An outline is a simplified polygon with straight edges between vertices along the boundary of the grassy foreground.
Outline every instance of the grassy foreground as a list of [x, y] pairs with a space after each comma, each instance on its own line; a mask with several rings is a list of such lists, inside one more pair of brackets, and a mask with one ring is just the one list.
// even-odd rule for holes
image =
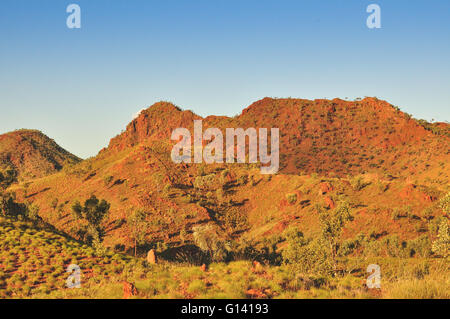
[[[29, 222], [0, 218], [0, 235], [2, 239], [0, 243], [0, 298], [123, 298], [123, 280], [135, 284], [138, 294], [133, 298], [440, 298], [449, 299], [450, 295], [449, 259], [423, 258], [348, 258], [346, 262], [348, 271], [337, 276], [315, 276], [298, 273], [288, 266], [268, 266], [248, 261], [236, 261], [228, 263], [213, 263], [205, 270], [200, 267], [162, 261], [150, 266], [145, 260], [105, 251], [100, 257], [93, 248], [49, 230], [41, 230], [36, 228]], [[368, 264], [378, 264], [381, 268], [381, 289], [368, 289], [364, 281], [368, 276], [366, 269]], [[66, 271], [69, 264], [78, 264], [81, 269], [81, 288], [66, 288], [66, 281], [69, 275]]]
[[[363, 276], [347, 275], [338, 278], [310, 277], [290, 272], [286, 267], [262, 267], [258, 270], [253, 268], [250, 262], [243, 261], [226, 264], [212, 264], [205, 273], [199, 267], [171, 265], [159, 265], [147, 267], [140, 265], [135, 265], [128, 279], [135, 284], [139, 292], [136, 298], [223, 298], [227, 299], [252, 298], [396, 298], [438, 298], [449, 299], [450, 283], [448, 279], [442, 281], [442, 275], [438, 272], [439, 264], [427, 275], [417, 277], [413, 270], [415, 265], [406, 261], [405, 265], [412, 269], [402, 273], [399, 277], [382, 279], [382, 289], [368, 289], [365, 285]], [[115, 276], [107, 278], [91, 278], [79, 289], [58, 289], [47, 294], [37, 293], [30, 296], [34, 298], [122, 298], [123, 293], [121, 281], [123, 276]]]

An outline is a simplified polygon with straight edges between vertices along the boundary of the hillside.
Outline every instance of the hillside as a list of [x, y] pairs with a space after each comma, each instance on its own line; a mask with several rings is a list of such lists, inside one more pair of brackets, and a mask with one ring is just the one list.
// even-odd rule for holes
[[129, 257], [113, 254], [98, 256], [93, 248], [48, 229], [36, 227], [30, 221], [16, 221], [0, 217], [0, 262], [0, 299], [9, 297], [22, 298], [37, 294], [44, 296], [49, 293], [66, 287], [66, 282], [69, 276], [67, 269], [69, 265], [76, 264], [83, 268], [81, 283], [85, 284], [90, 281], [92, 283], [99, 279], [103, 280], [123, 271], [124, 265], [130, 261]]
[[[109, 251], [102, 255], [97, 254], [93, 248], [56, 233], [49, 229], [38, 228], [30, 222], [0, 218], [0, 298], [50, 298], [54, 299], [83, 298], [143, 298], [147, 299], [160, 298], [285, 298], [372, 298], [376, 297], [389, 298], [449, 298], [449, 278], [442, 278], [441, 274], [445, 273], [447, 264], [435, 259], [405, 260], [370, 258], [368, 262], [380, 263], [385, 271], [383, 292], [370, 290], [362, 284], [366, 275], [362, 269], [358, 270], [351, 276], [326, 280], [321, 277], [300, 275], [288, 271], [288, 267], [277, 267], [244, 261], [235, 261], [227, 264], [219, 263], [210, 264], [206, 271], [199, 267], [176, 264], [149, 264], [142, 260]], [[71, 263], [80, 266], [79, 289], [70, 289], [66, 287], [70, 274], [66, 271]], [[126, 288], [132, 282], [137, 289], [135, 295], [127, 294]], [[424, 264], [428, 265], [426, 269], [428, 274], [424, 277], [420, 275]]]
[[80, 159], [62, 148], [51, 139], [39, 131], [35, 130], [18, 130], [16, 131], [0, 135], [0, 172], [3, 173], [9, 171], [6, 175], [14, 176], [16, 180], [23, 181], [41, 177], [52, 174], [62, 169], [65, 165], [79, 163]]
[[[448, 242], [443, 224], [448, 225], [450, 193], [449, 175], [450, 151], [449, 124], [416, 120], [386, 102], [371, 98], [359, 101], [280, 99], [265, 98], [252, 104], [236, 117], [210, 116], [203, 119], [203, 128], [256, 127], [280, 129], [281, 171], [274, 175], [262, 175], [258, 164], [174, 164], [169, 155], [175, 142], [170, 140], [172, 130], [181, 126], [193, 131], [193, 121], [202, 118], [189, 111], [184, 111], [170, 103], [160, 102], [143, 111], [95, 157], [62, 168], [49, 175], [11, 185], [0, 197], [0, 214], [4, 209], [8, 218], [20, 213], [23, 218], [34, 218], [76, 240], [78, 244], [48, 248], [58, 250], [53, 255], [71, 253], [73, 247], [83, 256], [89, 249], [89, 255], [109, 249], [108, 256], [124, 253], [138, 255], [126, 272], [122, 261], [113, 262], [107, 258], [97, 272], [107, 277], [103, 280], [94, 279], [80, 292], [57, 289], [52, 278], [49, 297], [120, 297], [122, 279], [129, 274], [145, 298], [186, 298], [219, 296], [240, 298], [358, 297], [365, 298], [399, 296], [446, 298], [449, 284], [443, 276], [448, 269]], [[6, 296], [26, 293], [30, 285], [18, 290], [15, 281], [21, 278], [19, 264], [32, 253], [26, 248], [3, 254], [10, 270], [4, 272]], [[361, 286], [368, 263], [381, 264], [384, 270], [386, 289], [381, 291], [368, 290]], [[339, 214], [348, 214], [339, 233], [334, 234], [335, 245], [325, 244], [324, 227]], [[5, 241], [4, 246], [16, 242], [26, 227], [12, 225], [7, 219], [0, 230], [13, 239]], [[163, 263], [149, 267], [142, 259], [153, 248]], [[27, 240], [50, 243], [54, 235], [32, 232]], [[30, 289], [39, 297], [49, 292], [44, 279]], [[67, 260], [62, 257], [57, 262], [61, 267], [52, 271], [61, 284], [61, 271]], [[85, 269], [91, 274], [94, 268], [90, 257], [81, 257]], [[92, 214], [99, 211], [108, 213], [96, 224]], [[216, 261], [229, 264], [211, 264], [207, 271], [195, 266]], [[28, 169], [43, 169], [28, 162]], [[200, 244], [202, 238], [215, 245]], [[330, 247], [335, 247], [336, 254], [332, 255]]]
[[174, 164], [170, 158], [170, 148], [175, 143], [168, 138], [175, 127], [186, 127], [192, 130], [193, 120], [202, 118], [189, 111], [184, 111], [167, 102], [157, 103], [144, 111], [128, 125], [125, 132], [112, 139], [109, 146], [95, 157], [43, 179], [32, 181], [25, 190], [20, 184], [12, 188], [17, 194], [19, 200], [31, 201], [40, 207], [40, 213], [46, 221], [76, 237], [79, 225], [71, 213], [71, 207], [76, 200], [84, 201], [93, 194], [108, 201], [111, 205], [105, 240], [107, 246], [129, 249], [133, 246], [126, 223], [127, 217], [138, 209], [144, 210], [150, 223], [146, 233], [148, 243], [143, 250], [159, 243], [175, 247], [192, 241], [193, 226], [209, 223], [219, 226], [224, 237], [235, 240], [247, 239], [257, 241], [282, 231], [295, 224], [307, 234], [315, 235], [319, 230], [318, 207], [333, 209], [343, 201], [350, 202], [356, 218], [346, 228], [346, 236], [353, 237], [363, 233], [379, 240], [395, 234], [404, 239], [414, 239], [427, 232], [429, 220], [426, 215], [442, 216], [437, 202], [449, 189], [450, 162], [448, 124], [440, 124], [439, 129], [432, 130], [386, 102], [371, 98], [360, 101], [275, 99], [266, 98], [251, 105], [239, 115], [233, 118], [212, 116], [204, 118], [203, 127], [280, 127], [281, 172], [273, 176], [260, 175], [256, 164]]
[[[449, 180], [450, 125], [445, 123], [430, 124], [424, 121], [418, 121], [389, 103], [373, 98], [367, 98], [353, 102], [336, 99], [327, 100], [278, 99], [266, 98], [251, 104], [239, 115], [232, 118], [212, 116], [203, 119], [204, 130], [209, 127], [218, 127], [224, 132], [226, 127], [280, 128], [280, 172], [289, 174], [316, 173], [327, 176], [343, 177], [366, 172], [390, 174], [395, 177], [408, 177], [412, 179], [437, 178], [445, 182]], [[172, 130], [179, 127], [189, 128], [192, 133], [193, 119], [202, 119], [189, 111], [183, 111], [169, 103], [156, 103], [128, 125], [125, 132], [111, 140], [107, 152], [122, 150], [144, 142], [149, 143], [162, 140], [169, 141]]]

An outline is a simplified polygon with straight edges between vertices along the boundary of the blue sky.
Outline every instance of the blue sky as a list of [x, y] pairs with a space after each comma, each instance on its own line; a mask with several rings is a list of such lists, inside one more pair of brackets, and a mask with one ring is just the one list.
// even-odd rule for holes
[[[22, 128], [32, 128], [41, 130], [71, 152], [82, 157], [93, 156], [129, 123], [136, 112], [160, 100], [167, 100], [201, 115], [235, 115], [251, 103], [264, 97], [335, 98], [374, 96], [387, 100], [416, 117], [441, 121], [450, 120], [450, 0], [415, 1], [411, 0], [324, 0], [320, 1], [230, 0], [187, 1], [87, 0], [1, 0], [0, 8], [0, 133]], [[68, 29], [66, 25], [66, 7], [72, 3], [80, 4], [82, 23], [81, 29]], [[368, 29], [366, 7], [372, 3], [381, 5], [382, 29]]]

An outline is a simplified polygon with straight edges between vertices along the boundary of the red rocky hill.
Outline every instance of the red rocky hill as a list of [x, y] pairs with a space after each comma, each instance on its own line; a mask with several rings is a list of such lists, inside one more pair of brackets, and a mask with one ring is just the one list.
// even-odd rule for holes
[[56, 172], [62, 169], [64, 165], [73, 164], [80, 162], [79, 158], [60, 147], [57, 143], [39, 131], [33, 130], [18, 130], [16, 131], [0, 135], [0, 169], [6, 170], [11, 169], [16, 173], [18, 180], [27, 180], [42, 177]]
[[97, 156], [44, 178], [32, 181], [26, 190], [21, 184], [11, 187], [18, 199], [35, 203], [45, 221], [77, 238], [80, 225], [71, 213], [71, 206], [77, 200], [83, 201], [93, 195], [106, 200], [112, 205], [106, 225], [105, 245], [132, 248], [126, 221], [128, 216], [138, 209], [145, 210], [150, 225], [146, 230], [147, 242], [177, 246], [192, 242], [192, 230], [195, 225], [211, 223], [219, 227], [224, 237], [260, 240], [279, 234], [291, 224], [297, 225], [307, 235], [317, 233], [319, 225], [317, 208], [332, 209], [344, 200], [350, 203], [354, 219], [346, 228], [345, 235], [350, 238], [362, 233], [377, 239], [393, 234], [406, 238], [416, 238], [425, 232], [431, 216], [443, 215], [436, 201], [449, 190], [450, 137], [448, 123], [433, 124], [416, 120], [384, 101], [369, 97], [360, 101], [283, 99], [266, 98], [252, 104], [236, 117], [209, 116], [203, 120], [203, 128], [217, 127], [223, 130], [228, 127], [280, 128], [280, 141], [281, 171], [276, 175], [261, 175], [258, 165], [240, 164], [217, 165], [191, 164], [174, 164], [170, 158], [170, 151], [175, 142], [170, 140], [172, 130], [181, 126], [192, 130], [194, 119], [203, 119], [189, 111], [184, 111], [170, 103], [159, 102], [145, 110], [127, 126], [126, 131], [112, 139], [109, 146], [101, 151]]

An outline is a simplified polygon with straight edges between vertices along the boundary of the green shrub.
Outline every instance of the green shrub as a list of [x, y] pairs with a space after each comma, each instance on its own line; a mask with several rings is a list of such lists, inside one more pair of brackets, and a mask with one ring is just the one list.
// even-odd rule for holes
[[195, 188], [200, 189], [217, 189], [217, 188], [219, 184], [217, 181], [216, 176], [215, 174], [208, 174], [210, 175], [201, 176], [197, 176], [195, 179], [193, 184]]
[[288, 245], [282, 252], [283, 262], [291, 267], [296, 271], [304, 273], [325, 273], [327, 274], [331, 271], [332, 267], [324, 242], [319, 240], [307, 240], [300, 231], [292, 227], [285, 231], [284, 235]]
[[219, 221], [221, 221], [224, 225], [229, 231], [234, 232], [247, 229], [249, 226], [247, 215], [237, 207], [231, 207], [233, 208], [226, 209], [225, 212], [220, 213], [217, 217]]
[[290, 194], [286, 194], [286, 198], [289, 204], [291, 204], [291, 205], [296, 203], [297, 199], [297, 194], [293, 193], [288, 193]]
[[113, 176], [109, 175], [105, 176], [104, 176], [103, 180], [105, 185], [106, 185], [106, 186], [110, 184], [114, 178]]
[[361, 176], [356, 176], [350, 180], [350, 183], [354, 190], [358, 191], [362, 190], [362, 189], [370, 184], [370, 182], [367, 182], [367, 184]]
[[410, 249], [410, 257], [417, 256], [424, 258], [429, 257], [431, 254], [431, 243], [427, 235], [423, 235], [413, 240], [408, 241], [407, 247]]
[[450, 214], [450, 192], [449, 192], [440, 200], [439, 205], [444, 212], [444, 213], [449, 214]]
[[98, 228], [100, 224], [109, 212], [110, 204], [106, 201], [104, 199], [100, 201], [94, 194], [90, 198], [85, 201], [84, 206], [81, 205], [79, 201], [76, 201], [72, 207], [73, 214], [77, 219], [81, 218], [85, 218], [92, 226]]
[[432, 247], [432, 251], [436, 254], [445, 258], [447, 258], [450, 254], [450, 232], [448, 222], [447, 220], [442, 220], [442, 221], [439, 226], [438, 235], [437, 239], [433, 242]]
[[392, 257], [399, 257], [403, 258], [410, 257], [410, 252], [406, 249], [407, 243], [408, 242], [402, 241], [399, 239], [398, 235], [392, 235], [383, 239], [383, 242], [385, 246], [387, 254]]
[[193, 235], [195, 243], [201, 250], [209, 254], [209, 257], [214, 261], [223, 261], [225, 252], [224, 244], [220, 237], [218, 228], [210, 224], [205, 225], [195, 226], [193, 229]]

